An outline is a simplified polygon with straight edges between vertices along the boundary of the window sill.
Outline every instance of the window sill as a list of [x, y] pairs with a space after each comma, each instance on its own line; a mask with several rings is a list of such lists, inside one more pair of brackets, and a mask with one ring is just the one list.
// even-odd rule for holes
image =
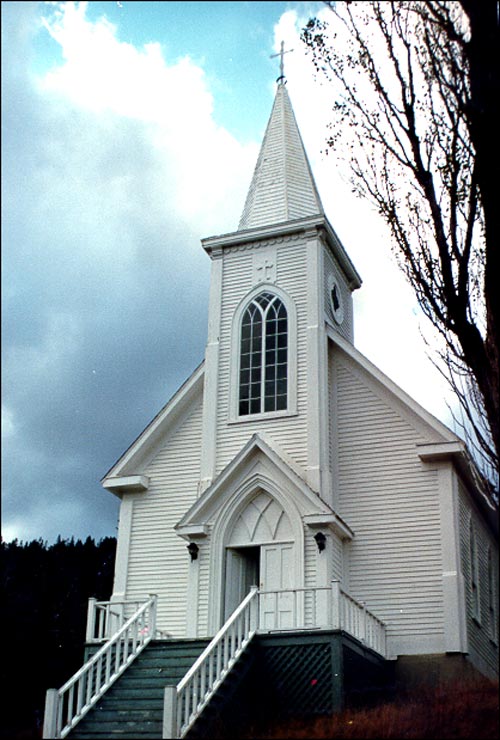
[[244, 424], [257, 421], [257, 422], [298, 416], [298, 410], [286, 410], [282, 411], [263, 412], [256, 414], [250, 414], [243, 416], [229, 418], [227, 422], [229, 425]]

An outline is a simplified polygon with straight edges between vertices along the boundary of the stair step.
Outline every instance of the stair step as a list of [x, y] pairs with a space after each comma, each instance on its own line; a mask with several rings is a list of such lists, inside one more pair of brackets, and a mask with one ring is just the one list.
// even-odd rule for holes
[[208, 640], [193, 640], [172, 642], [166, 641], [157, 641], [150, 643], [73, 730], [70, 734], [70, 740], [95, 740], [107, 738], [119, 738], [135, 740], [157, 740], [162, 737], [164, 688], [168, 685], [176, 685], [189, 669], [208, 644]]
[[111, 712], [108, 708], [97, 711], [92, 721], [105, 722], [141, 722], [152, 721], [157, 722], [162, 720], [162, 706], [159, 710], [152, 708], [145, 708], [115, 709]]

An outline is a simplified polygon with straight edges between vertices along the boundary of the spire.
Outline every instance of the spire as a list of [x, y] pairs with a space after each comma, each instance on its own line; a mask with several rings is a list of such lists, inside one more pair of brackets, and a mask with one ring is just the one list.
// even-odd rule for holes
[[318, 193], [286, 88], [283, 70], [283, 56], [285, 52], [281, 49], [281, 71], [273, 107], [239, 225], [238, 230], [271, 225], [324, 213], [323, 207]]

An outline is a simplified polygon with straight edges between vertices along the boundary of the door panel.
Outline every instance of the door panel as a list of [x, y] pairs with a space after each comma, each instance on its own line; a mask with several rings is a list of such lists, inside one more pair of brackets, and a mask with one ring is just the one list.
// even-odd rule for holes
[[288, 629], [294, 627], [296, 614], [295, 594], [291, 590], [283, 592], [287, 589], [291, 589], [294, 582], [293, 565], [293, 543], [266, 545], [261, 547], [260, 589], [266, 593], [262, 593], [260, 599], [260, 626], [264, 629]]

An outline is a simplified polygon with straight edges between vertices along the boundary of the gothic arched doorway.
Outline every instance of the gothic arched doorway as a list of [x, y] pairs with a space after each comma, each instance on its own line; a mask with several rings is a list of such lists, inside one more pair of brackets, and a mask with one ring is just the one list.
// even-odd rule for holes
[[294, 553], [295, 543], [291, 524], [288, 516], [278, 502], [269, 494], [260, 490], [245, 506], [238, 515], [227, 540], [225, 556], [224, 600], [224, 614], [225, 620], [232, 613], [248, 592], [252, 585], [257, 585], [261, 591], [260, 602], [260, 627], [266, 629], [285, 629], [294, 627], [297, 617], [297, 599], [292, 590], [295, 584]]

